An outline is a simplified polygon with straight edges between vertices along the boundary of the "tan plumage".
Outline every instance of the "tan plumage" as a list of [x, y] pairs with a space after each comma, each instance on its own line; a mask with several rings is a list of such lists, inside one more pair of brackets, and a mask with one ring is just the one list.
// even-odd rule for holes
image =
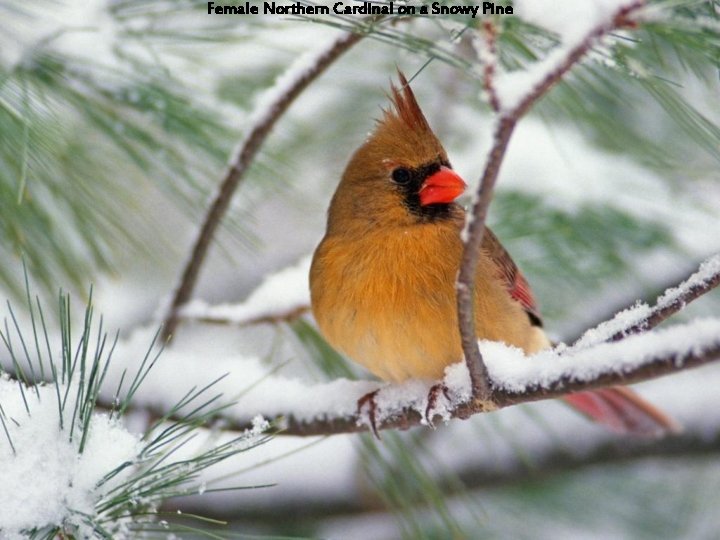
[[[331, 344], [381, 378], [397, 382], [410, 378], [436, 379], [442, 377], [444, 368], [462, 357], [458, 329], [454, 286], [462, 252], [457, 223], [389, 226], [380, 221], [375, 225], [368, 223], [364, 233], [356, 237], [343, 232], [339, 234], [328, 233], [316, 252], [311, 271], [313, 310], [322, 332]], [[487, 279], [499, 271], [487, 254], [482, 254], [475, 291], [477, 329], [480, 337], [505, 342], [523, 348], [528, 354], [548, 345], [547, 340], [538, 337], [522, 307], [508, 295], [499, 279]]]
[[[385, 111], [374, 132], [352, 156], [334, 195], [329, 209], [326, 234], [315, 252], [310, 273], [312, 308], [320, 330], [331, 345], [384, 380], [398, 382], [410, 378], [441, 379], [445, 367], [463, 358], [457, 322], [455, 284], [463, 249], [459, 234], [464, 221], [464, 210], [453, 202], [460, 179], [451, 171], [446, 152], [430, 128], [406, 80], [400, 75], [402, 89], [392, 88], [392, 108]], [[475, 313], [477, 337], [505, 342], [532, 353], [551, 345], [540, 327], [540, 317], [526, 281], [492, 231], [486, 231], [475, 284]], [[441, 179], [434, 188], [423, 193], [432, 178]]]

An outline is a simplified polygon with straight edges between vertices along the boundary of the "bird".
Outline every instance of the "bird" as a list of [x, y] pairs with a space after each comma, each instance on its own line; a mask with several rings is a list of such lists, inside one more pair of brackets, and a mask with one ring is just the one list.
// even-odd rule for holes
[[[386, 382], [399, 383], [409, 379], [442, 380], [446, 367], [463, 360], [456, 303], [456, 282], [463, 251], [462, 233], [466, 211], [455, 201], [465, 190], [466, 184], [451, 165], [448, 155], [426, 119], [405, 76], [398, 69], [399, 87], [391, 83], [390, 108], [385, 108], [373, 131], [351, 157], [329, 204], [325, 234], [314, 253], [309, 274], [312, 312], [320, 332], [330, 345]], [[479, 339], [500, 341], [523, 350], [527, 356], [553, 346], [543, 329], [542, 319], [529, 283], [494, 233], [486, 227], [474, 285], [475, 330]], [[655, 436], [677, 430], [677, 423], [627, 387], [617, 386], [565, 395], [564, 400], [580, 412], [616, 432]], [[371, 426], [376, 435], [373, 395], [359, 399], [358, 407], [371, 399]]]

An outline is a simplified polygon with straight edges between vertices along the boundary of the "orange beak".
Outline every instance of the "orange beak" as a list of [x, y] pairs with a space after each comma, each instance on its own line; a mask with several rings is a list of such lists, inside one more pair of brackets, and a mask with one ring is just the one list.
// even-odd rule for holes
[[466, 185], [459, 175], [449, 168], [442, 166], [439, 170], [427, 178], [421, 187], [419, 192], [420, 204], [423, 206], [442, 203], [449, 203], [453, 201], [464, 192]]

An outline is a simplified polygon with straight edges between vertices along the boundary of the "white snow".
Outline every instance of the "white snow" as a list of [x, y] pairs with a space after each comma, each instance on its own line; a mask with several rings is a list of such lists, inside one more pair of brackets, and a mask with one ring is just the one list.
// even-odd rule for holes
[[[94, 506], [101, 496], [126, 478], [131, 469], [127, 469], [99, 488], [95, 487], [106, 474], [127, 461], [136, 460], [140, 448], [138, 438], [127, 431], [117, 422], [100, 413], [94, 414], [83, 453], [79, 454], [80, 432], [76, 425], [73, 442], [69, 440], [69, 426], [73, 407], [68, 406], [64, 422], [65, 430], [60, 429], [58, 404], [54, 385], [38, 387], [39, 398], [32, 389], [24, 388], [29, 412], [25, 408], [22, 396], [17, 383], [6, 378], [0, 378], [0, 401], [12, 447], [4, 430], [0, 429], [0, 468], [2, 472], [2, 488], [0, 492], [0, 537], [4, 539], [21, 538], [23, 529], [64, 524], [79, 526], [82, 538], [94, 538], [91, 532], [82, 527], [82, 513], [91, 515], [95, 513]], [[74, 396], [72, 389], [67, 403], [71, 403]], [[60, 386], [61, 396], [66, 387]]]
[[[315, 418], [325, 416], [339, 417], [348, 416], [356, 412], [356, 400], [366, 393], [377, 389], [378, 383], [370, 381], [352, 381], [340, 379], [325, 383], [311, 384], [302, 379], [269, 374], [272, 368], [260, 359], [233, 353], [214, 353], [203, 359], [196, 350], [174, 346], [165, 350], [138, 390], [133, 401], [137, 407], [145, 405], [167, 411], [184, 396], [191, 387], [201, 387], [220, 377], [225, 377], [207, 391], [208, 396], [223, 394], [223, 403], [233, 403], [222, 415], [242, 421], [247, 421], [258, 414], [268, 418], [291, 413], [300, 418]], [[132, 374], [144, 356], [153, 334], [151, 330], [137, 330], [129, 340], [118, 343], [107, 376], [106, 389], [114, 389], [126, 366]]]
[[560, 9], [555, 1], [543, 0], [515, 0], [513, 4], [515, 15], [534, 25], [556, 33], [563, 42], [579, 42], [595, 28], [606, 25], [611, 22], [616, 13], [625, 8], [637, 4], [637, 0], [577, 0], [563, 4]]
[[642, 302], [638, 302], [634, 306], [619, 312], [611, 319], [600, 324], [594, 328], [588, 329], [572, 348], [579, 349], [604, 342], [611, 338], [612, 336], [644, 321], [651, 315], [652, 311], [649, 305]]
[[[339, 41], [343, 41], [348, 37], [343, 33], [330, 39], [315, 49], [307, 51], [299, 55], [289, 68], [276, 79], [273, 85], [266, 89], [257, 99], [254, 105], [252, 114], [249, 119], [249, 125], [245, 133], [251, 133], [257, 125], [265, 123], [269, 117], [273, 115], [278, 103], [283, 100], [290, 90], [306, 78], [309, 74], [336, 45]], [[234, 154], [238, 155], [245, 143], [243, 139]]]
[[569, 50], [563, 47], [556, 47], [544, 59], [540, 60], [524, 69], [510, 72], [497, 71], [494, 80], [494, 87], [500, 103], [501, 114], [510, 116], [525, 99], [553, 73], [557, 70], [566, 57]]
[[530, 23], [556, 33], [561, 42], [549, 52], [547, 56], [524, 69], [511, 72], [496, 72], [494, 84], [501, 106], [502, 114], [511, 114], [542, 82], [559, 69], [570, 53], [599, 29], [609, 29], [614, 18], [621, 10], [637, 5], [637, 0], [579, 0], [564, 4], [560, 10], [555, 2], [532, 0], [520, 0], [514, 3], [515, 14]]
[[609, 373], [623, 374], [643, 365], [651, 364], [658, 359], [668, 357], [675, 358], [675, 364], [679, 367], [683, 365], [684, 358], [690, 354], [700, 354], [707, 349], [720, 346], [720, 319], [698, 319], [690, 323], [630, 336], [618, 342], [596, 344], [591, 347], [562, 354], [552, 350], [541, 352], [528, 358], [520, 350], [498, 342], [481, 341], [481, 349], [494, 386], [512, 392], [522, 392], [531, 387], [548, 388], [564, 379], [575, 381], [588, 381]]
[[658, 298], [657, 303], [658, 307], [665, 307], [675, 304], [690, 289], [695, 287], [702, 286], [709, 282], [712, 278], [720, 274], [720, 253], [703, 262], [700, 267], [699, 270], [677, 287], [666, 290], [662, 296]]
[[283, 316], [303, 308], [307, 308], [310, 304], [308, 276], [311, 260], [311, 256], [306, 256], [295, 265], [281, 270], [266, 277], [242, 304], [226, 304], [211, 306], [201, 300], [194, 300], [187, 304], [181, 311], [181, 315], [190, 319], [222, 320], [234, 324], [242, 324], [261, 319], [270, 319]]
[[[652, 313], [652, 308], [645, 303], [639, 302], [634, 306], [618, 313], [611, 319], [602, 323], [596, 327], [587, 330], [572, 348], [575, 350], [588, 347], [606, 341], [616, 334], [637, 325], [641, 325]], [[682, 296], [688, 292], [691, 288], [703, 285], [720, 273], [720, 253], [702, 262], [698, 271], [693, 274], [681, 284], [665, 291], [656, 301], [656, 308], [663, 308], [678, 302]]]

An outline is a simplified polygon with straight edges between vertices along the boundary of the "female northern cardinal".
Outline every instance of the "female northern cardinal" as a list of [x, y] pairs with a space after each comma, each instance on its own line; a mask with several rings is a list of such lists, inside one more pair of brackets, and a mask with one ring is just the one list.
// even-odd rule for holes
[[[467, 185], [452, 169], [445, 151], [430, 128], [404, 76], [400, 73], [401, 90], [392, 86], [392, 110], [386, 110], [377, 127], [350, 160], [330, 204], [326, 234], [314, 254], [310, 274], [312, 309], [320, 330], [330, 344], [384, 380], [399, 382], [409, 378], [440, 379], [446, 366], [463, 359], [457, 320], [455, 283], [463, 249], [460, 233], [464, 223], [464, 210], [454, 202]], [[475, 285], [475, 319], [478, 338], [507, 342], [531, 354], [551, 345], [543, 330], [540, 316], [527, 281], [493, 233], [486, 228]], [[585, 414], [619, 432], [657, 434], [675, 429], [675, 423], [627, 388], [615, 387], [565, 396], [565, 400]]]

